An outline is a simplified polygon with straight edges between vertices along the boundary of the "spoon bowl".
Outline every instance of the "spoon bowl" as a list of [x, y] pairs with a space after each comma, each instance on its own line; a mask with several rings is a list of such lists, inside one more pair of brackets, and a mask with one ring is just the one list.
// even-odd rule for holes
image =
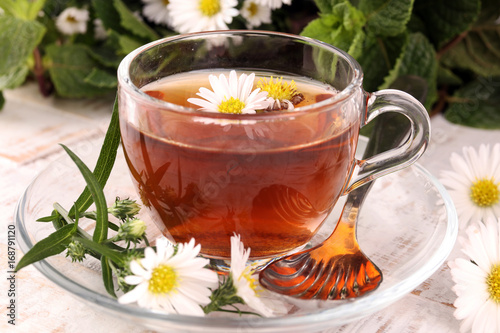
[[349, 193], [339, 221], [333, 233], [322, 243], [317, 246], [283, 258], [270, 264], [260, 274], [259, 278], [262, 285], [269, 290], [285, 295], [303, 299], [311, 299], [334, 300], [358, 297], [377, 288], [382, 280], [382, 272], [361, 250], [356, 238], [356, 226], [359, 209], [373, 183], [373, 182], [356, 189]]

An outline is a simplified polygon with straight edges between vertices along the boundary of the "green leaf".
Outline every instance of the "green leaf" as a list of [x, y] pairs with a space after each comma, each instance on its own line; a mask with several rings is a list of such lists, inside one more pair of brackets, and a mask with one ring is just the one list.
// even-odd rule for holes
[[437, 79], [438, 85], [459, 86], [463, 84], [463, 80], [452, 72], [450, 69], [440, 65], [438, 68], [438, 74]]
[[120, 33], [124, 33], [126, 32], [122, 27], [119, 20], [117, 20], [119, 14], [113, 4], [113, 1], [93, 0], [91, 2], [94, 9], [97, 17], [101, 19], [105, 28], [108, 30], [110, 29]]
[[[93, 174], [102, 188], [104, 188], [108, 179], [116, 159], [117, 152], [120, 141], [120, 134], [118, 112], [118, 102], [115, 98], [112, 115], [96, 165], [94, 169]], [[78, 211], [84, 212], [92, 205], [92, 196], [87, 186], [76, 201], [75, 206], [78, 207]], [[72, 208], [70, 212], [70, 216], [74, 216], [75, 208]]]
[[[319, 18], [312, 21], [305, 27], [301, 34], [305, 36], [317, 39], [337, 47], [347, 52], [350, 50], [352, 45], [362, 43], [364, 39], [364, 33], [362, 29], [366, 21], [363, 13], [347, 2], [343, 2], [335, 5], [330, 14], [321, 14]], [[359, 51], [359, 47], [355, 46], [351, 49], [354, 51]]]
[[358, 8], [365, 14], [366, 20], [366, 30], [376, 35], [383, 36], [394, 36], [403, 32], [406, 28], [406, 24], [410, 19], [412, 11], [414, 0], [361, 0]]
[[36, 46], [39, 44], [45, 32], [45, 28], [39, 23], [35, 21], [28, 21], [14, 17], [5, 15], [0, 15], [0, 48], [2, 55], [0, 58], [0, 90], [16, 87], [23, 83], [28, 72], [27, 62]]
[[31, 0], [33, 1], [25, 0], [0, 0], [0, 7], [4, 10], [7, 15], [13, 16], [24, 20], [28, 20], [32, 21], [36, 19], [39, 12], [43, 7], [45, 0]]
[[2, 91], [0, 89], [0, 112], [3, 108], [5, 103], [5, 99]]
[[409, 35], [408, 42], [404, 48], [394, 67], [385, 78], [384, 82], [379, 89], [387, 89], [398, 77], [403, 76], [414, 75], [422, 78], [426, 80], [428, 87], [427, 99], [425, 103], [423, 103], [427, 110], [431, 110], [432, 104], [437, 100], [437, 78], [438, 64], [434, 48], [425, 36], [420, 33], [414, 33]]
[[398, 57], [402, 52], [403, 48], [408, 41], [408, 35], [405, 33], [391, 37], [374, 36], [373, 34], [368, 35], [365, 41], [362, 53], [359, 57], [356, 58], [364, 70], [364, 79], [363, 81], [364, 89], [368, 91], [376, 91], [380, 85], [382, 85], [384, 78], [394, 66]]
[[71, 242], [72, 238], [76, 231], [73, 224], [68, 224], [57, 230], [45, 238], [36, 243], [21, 259], [16, 267], [16, 271], [18, 271], [24, 267], [38, 261], [46, 258], [60, 253], [64, 251], [69, 243]]
[[500, 77], [490, 77], [480, 77], [476, 80], [469, 83], [455, 92], [454, 96], [448, 100], [450, 105], [445, 114], [446, 119], [454, 123], [472, 127], [487, 129], [500, 129], [500, 97]]
[[[100, 243], [107, 239], [108, 227], [108, 214], [106, 200], [101, 186], [94, 175], [82, 161], [78, 156], [73, 153], [70, 149], [63, 145], [61, 145], [75, 163], [80, 171], [86, 182], [88, 188], [91, 194], [96, 207], [96, 223], [93, 235], [93, 241]], [[75, 217], [78, 213], [79, 209], [76, 210]], [[76, 204], [75, 207], [79, 207]]]
[[116, 296], [114, 288], [114, 284], [111, 267], [107, 257], [105, 256], [101, 256], [101, 265], [103, 281], [106, 290], [109, 294], [115, 298], [116, 298]]
[[106, 71], [97, 68], [93, 68], [91, 72], [88, 76], [84, 78], [84, 82], [93, 85], [97, 87], [108, 88], [116, 88], [117, 86], [117, 79], [116, 74], [114, 75], [111, 74]]
[[441, 59], [442, 63], [448, 67], [453, 68], [458, 68], [470, 70], [481, 76], [487, 76], [491, 75], [496, 76], [500, 75], [500, 25], [496, 24], [492, 22], [483, 24], [476, 26], [456, 45], [444, 54]]
[[46, 47], [46, 54], [44, 61], [58, 94], [65, 97], [79, 98], [80, 97], [92, 97], [110, 93], [114, 89], [104, 89], [95, 85], [85, 82], [85, 78], [90, 75], [95, 68], [99, 65], [93, 58], [89, 56], [88, 47], [80, 44], [56, 45], [53, 44]]
[[69, 224], [75, 224], [77, 229], [78, 217], [78, 215], [75, 215], [75, 221], [74, 221], [69, 217], [68, 213], [60, 204], [56, 203], [53, 204], [54, 208], [65, 221]]
[[120, 18], [120, 25], [129, 31], [136, 36], [144, 38], [148, 41], [152, 41], [157, 39], [160, 37], [155, 33], [156, 32], [143, 22], [138, 19], [127, 7], [121, 0], [114, 0], [113, 2], [114, 6], [118, 13]]
[[29, 72], [28, 66], [23, 64], [18, 67], [14, 68], [8, 73], [5, 75], [0, 75], [0, 90], [13, 89], [23, 84]]
[[98, 243], [92, 240], [75, 236], [73, 240], [81, 242], [84, 246], [93, 251], [107, 257], [110, 261], [111, 260], [121, 267], [125, 266], [125, 259], [122, 253], [112, 249], [106, 245]]
[[340, 3], [346, 2], [346, 0], [315, 0], [315, 2], [320, 12], [325, 13], [331, 13], [334, 6]]
[[429, 38], [433, 42], [435, 46], [439, 48], [456, 36], [469, 29], [478, 17], [480, 9], [480, 0], [417, 0], [414, 6], [414, 13], [423, 21], [427, 28]]

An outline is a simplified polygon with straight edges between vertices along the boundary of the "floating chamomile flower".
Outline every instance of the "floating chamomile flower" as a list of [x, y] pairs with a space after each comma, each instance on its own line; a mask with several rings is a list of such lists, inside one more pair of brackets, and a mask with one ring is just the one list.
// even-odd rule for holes
[[141, 0], [145, 5], [142, 10], [143, 15], [148, 19], [153, 22], [157, 24], [161, 24], [165, 25], [170, 26], [171, 21], [171, 17], [170, 12], [168, 8], [169, 0]]
[[496, 143], [491, 151], [489, 145], [481, 145], [478, 151], [471, 147], [463, 147], [463, 156], [453, 153], [450, 160], [453, 171], [442, 171], [440, 181], [448, 188], [458, 213], [461, 227], [465, 227], [472, 220], [477, 220], [490, 218], [496, 216], [500, 216], [500, 143]]
[[271, 23], [271, 8], [259, 4], [254, 0], [245, 0], [241, 9], [241, 14], [243, 18], [247, 21], [247, 28], [252, 29], [259, 26], [264, 23]]
[[223, 73], [218, 77], [214, 75], [209, 75], [209, 81], [213, 91], [203, 87], [199, 89], [197, 95], [203, 98], [189, 98], [187, 102], [200, 106], [203, 111], [239, 114], [251, 114], [256, 113], [256, 110], [265, 109], [268, 107], [267, 96], [267, 92], [262, 92], [259, 88], [252, 91], [255, 74], [251, 73], [250, 75], [242, 74], [238, 77], [233, 69], [229, 75], [229, 80]]
[[268, 80], [263, 78], [258, 82], [256, 86], [262, 90], [268, 92], [268, 99], [269, 105], [268, 110], [293, 110], [295, 105], [301, 102], [304, 98], [302, 94], [298, 92], [295, 82], [293, 80], [289, 83], [287, 82], [283, 82], [283, 78], [275, 79], [272, 77]]
[[500, 332], [500, 219], [490, 218], [484, 223], [480, 222], [469, 227], [466, 231], [467, 239], [461, 239], [463, 252], [467, 255], [468, 259], [458, 258], [448, 263], [451, 269], [451, 274], [455, 284], [453, 288], [458, 297], [454, 303], [456, 309], [453, 316], [462, 321], [459, 331], [464, 332], [472, 331], [473, 333], [492, 332]]
[[209, 263], [208, 259], [197, 257], [201, 248], [200, 245], [195, 246], [195, 242], [193, 238], [189, 243], [179, 244], [176, 253], [173, 246], [164, 238], [159, 238], [156, 243], [156, 253], [150, 246], [144, 250], [144, 258], [130, 263], [130, 269], [133, 274], [124, 278], [125, 283], [129, 285], [135, 285], [135, 288], [120, 297], [118, 301], [124, 304], [137, 302], [139, 306], [163, 311], [170, 313], [177, 313], [187, 315], [203, 316], [205, 311], [200, 307], [210, 303], [211, 288], [218, 287], [218, 278], [217, 273], [204, 267]]
[[261, 5], [264, 6], [268, 7], [272, 9], [276, 9], [281, 8], [283, 4], [290, 5], [291, 5], [292, 0], [255, 0], [256, 3]]
[[83, 9], [79, 9], [75, 7], [69, 7], [60, 13], [55, 22], [56, 26], [60, 32], [66, 35], [71, 35], [79, 33], [82, 34], [86, 32], [87, 28], [87, 23], [89, 20], [89, 14], [88, 10]]
[[240, 235], [235, 235], [231, 237], [231, 261], [230, 274], [232, 278], [234, 287], [236, 290], [236, 296], [240, 297], [244, 302], [247, 305], [265, 317], [269, 317], [273, 315], [273, 311], [259, 298], [257, 294], [261, 288], [256, 279], [252, 275], [252, 270], [250, 265], [246, 265], [251, 251], [248, 247], [245, 251], [243, 244], [240, 239]]
[[173, 28], [180, 33], [188, 33], [204, 31], [221, 30], [227, 30], [229, 25], [235, 16], [239, 15], [239, 11], [235, 8], [238, 4], [238, 0], [170, 0], [168, 7], [171, 15]]

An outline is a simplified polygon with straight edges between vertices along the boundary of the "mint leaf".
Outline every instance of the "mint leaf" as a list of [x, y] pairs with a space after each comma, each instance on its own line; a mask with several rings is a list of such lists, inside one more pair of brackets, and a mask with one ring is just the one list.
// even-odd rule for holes
[[364, 75], [363, 86], [366, 91], [376, 91], [380, 85], [384, 82], [384, 78], [394, 66], [397, 60], [408, 40], [408, 35], [405, 33], [391, 37], [386, 36], [384, 37], [369, 34], [365, 40], [361, 56], [356, 58], [364, 70]]
[[21, 258], [16, 267], [16, 271], [18, 271], [24, 267], [43, 259], [63, 252], [71, 241], [73, 236], [76, 232], [75, 224], [67, 224], [54, 232], [47, 237], [39, 241]]
[[478, 128], [489, 129], [500, 129], [500, 108], [497, 106], [500, 105], [500, 77], [490, 77], [480, 77], [476, 80], [471, 82], [455, 92], [454, 96], [449, 99], [450, 106], [445, 113], [446, 119], [454, 123]]
[[347, 1], [345, 0], [315, 0], [315, 2], [320, 12], [325, 13], [329, 13], [332, 11], [333, 7], [339, 3], [342, 3]]
[[10, 72], [4, 75], [0, 75], [0, 90], [8, 89], [12, 89], [17, 87], [21, 85], [25, 80], [29, 72], [28, 65], [23, 64], [18, 67], [13, 68]]
[[14, 17], [5, 15], [0, 15], [0, 50], [2, 50], [2, 55], [0, 58], [0, 90], [7, 88], [13, 88], [20, 85], [24, 80], [28, 72], [27, 62], [36, 46], [39, 44], [45, 32], [45, 28], [39, 23], [35, 21], [28, 21]]
[[0, 7], [4, 10], [6, 14], [25, 20], [32, 21], [36, 19], [39, 12], [44, 6], [45, 0], [31, 0], [33, 1], [25, 0], [0, 0]]
[[0, 89], [0, 110], [2, 110], [5, 103], [5, 99], [2, 91]]
[[56, 45], [53, 44], [46, 47], [46, 54], [44, 60], [45, 63], [58, 94], [64, 97], [70, 97], [74, 98], [83, 97], [92, 97], [110, 93], [114, 89], [106, 89], [87, 82], [85, 80], [99, 64], [89, 55], [88, 46], [78, 44]]
[[411, 16], [414, 0], [361, 0], [359, 4], [359, 8], [364, 14], [366, 18], [366, 27], [367, 31], [380, 36], [394, 36], [404, 32], [407, 23]]
[[[350, 51], [356, 54], [350, 54], [354, 57], [359, 56], [360, 49], [357, 45], [361, 44], [364, 39], [364, 33], [362, 29], [366, 21], [363, 13], [347, 2], [343, 2], [335, 5], [330, 14], [321, 14], [319, 18], [310, 22], [304, 29], [301, 34], [305, 36], [317, 39], [337, 47], [347, 52]], [[351, 48], [354, 42], [353, 48]]]
[[123, 27], [135, 35], [144, 38], [148, 41], [152, 41], [157, 39], [160, 37], [155, 33], [156, 32], [135, 16], [133, 14], [121, 0], [113, 0], [114, 7], [115, 7], [119, 15], [120, 19], [120, 23], [122, 27]]
[[500, 25], [491, 22], [491, 23], [482, 24], [474, 27], [461, 42], [445, 53], [441, 59], [442, 63], [448, 67], [453, 68], [460, 68], [470, 70], [481, 76], [487, 76], [491, 75], [496, 76], [500, 75]]
[[408, 75], [414, 75], [425, 79], [428, 85], [428, 92], [426, 101], [423, 103], [427, 110], [431, 110], [432, 104], [437, 100], [437, 78], [438, 64], [434, 48], [427, 38], [422, 33], [414, 33], [409, 35], [408, 42], [404, 48], [394, 67], [385, 78], [384, 82], [378, 89], [385, 89], [390, 87], [390, 86], [398, 77]]
[[429, 33], [428, 36], [435, 46], [439, 48], [456, 36], [470, 28], [478, 17], [480, 9], [480, 0], [420, 0], [415, 2], [414, 8], [414, 12], [425, 24]]
[[90, 74], [84, 78], [84, 82], [85, 82], [92, 85], [97, 87], [108, 88], [116, 88], [117, 86], [117, 81], [116, 74], [111, 74], [106, 71], [97, 68], [93, 68]]
[[101, 19], [105, 28], [108, 30], [112, 30], [121, 33], [127, 32], [122, 27], [119, 20], [116, 18], [121, 17], [113, 4], [113, 1], [93, 0], [91, 2], [94, 9], [97, 17]]

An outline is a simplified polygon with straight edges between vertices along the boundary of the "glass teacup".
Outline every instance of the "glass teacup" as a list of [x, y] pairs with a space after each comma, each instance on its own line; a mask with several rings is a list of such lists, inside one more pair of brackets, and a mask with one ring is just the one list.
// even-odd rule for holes
[[[123, 147], [131, 174], [143, 204], [151, 211], [152, 218], [165, 235], [174, 242], [186, 242], [193, 238], [202, 246], [201, 254], [211, 259], [230, 259], [230, 236], [239, 234], [245, 246], [251, 248], [251, 259], [268, 259], [287, 254], [303, 246], [314, 236], [331, 211], [340, 196], [376, 178], [410, 165], [423, 153], [429, 139], [429, 119], [425, 108], [411, 96], [401, 91], [385, 90], [370, 94], [362, 89], [363, 73], [358, 63], [344, 52], [330, 45], [308, 38], [273, 32], [251, 31], [218, 31], [176, 36], [153, 42], [130, 53], [122, 62], [118, 70], [120, 123]], [[232, 114], [203, 111], [186, 100], [195, 97], [201, 86], [210, 89], [208, 75], [227, 75], [234, 69], [239, 75], [252, 73], [268, 82], [293, 82], [307, 102], [275, 111], [256, 110], [255, 114]], [[385, 111], [403, 113], [411, 122], [411, 133], [407, 141], [398, 148], [363, 160], [354, 159], [360, 128]]]

